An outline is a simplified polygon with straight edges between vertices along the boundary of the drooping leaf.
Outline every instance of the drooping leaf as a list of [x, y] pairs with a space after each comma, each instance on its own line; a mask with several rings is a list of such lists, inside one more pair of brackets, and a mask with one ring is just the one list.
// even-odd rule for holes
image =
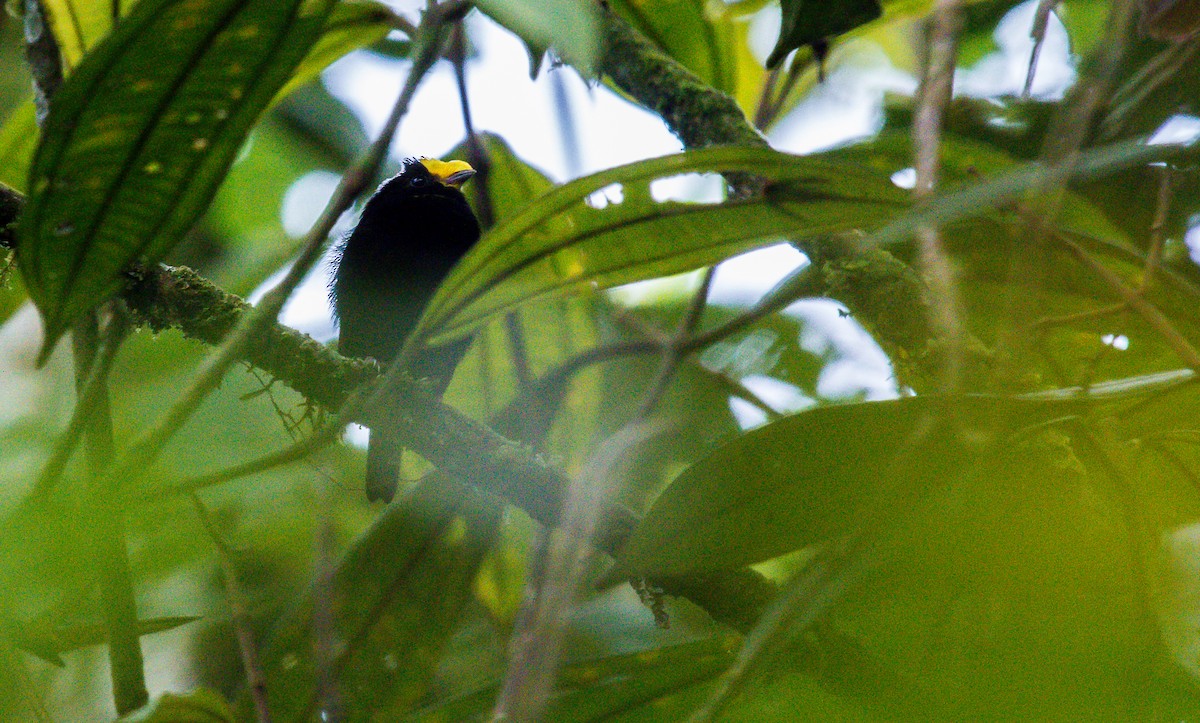
[[47, 326], [43, 360], [70, 323], [120, 288], [122, 271], [134, 260], [155, 261], [174, 245], [207, 205], [250, 128], [317, 39], [333, 0], [148, 0], [140, 4], [101, 45], [92, 51], [56, 95], [31, 172], [30, 191], [21, 226], [21, 272]]
[[[16, 647], [57, 665], [63, 665], [60, 654], [107, 642], [107, 625], [99, 623], [92, 624], [78, 623], [57, 624], [50, 620], [40, 619], [28, 624], [10, 626], [8, 633]], [[149, 635], [160, 632], [164, 632], [200, 619], [192, 616], [176, 616], [138, 620], [138, 635]]]
[[483, 12], [521, 38], [526, 44], [532, 60], [539, 59], [547, 48], [554, 48], [556, 52], [586, 75], [591, 75], [600, 46], [599, 23], [599, 9], [595, 4], [579, 0], [481, 0], [474, 4]]
[[[481, 560], [492, 541], [500, 514], [496, 503], [435, 473], [418, 483], [382, 514], [338, 563], [327, 595], [333, 619], [329, 634], [337, 640], [335, 665], [345, 705], [353, 718], [388, 707], [404, 711], [424, 693], [446, 641], [455, 628], [463, 605], [470, 599], [472, 582]], [[316, 665], [312, 644], [314, 599], [311, 589], [266, 642], [262, 655], [271, 712], [282, 719], [308, 719], [318, 703]], [[250, 713], [250, 700], [244, 694], [238, 704], [242, 713]]]
[[774, 68], [793, 50], [801, 46], [817, 44], [854, 29], [881, 16], [882, 8], [878, 0], [844, 0], [836, 2], [822, 2], [818, 0], [781, 0], [782, 23], [778, 40], [766, 62], [767, 68]]
[[[671, 720], [661, 715], [668, 710], [681, 712], [672, 705], [673, 701], [695, 687], [713, 679], [733, 661], [741, 638], [730, 636], [710, 638], [688, 643], [566, 665], [559, 671], [557, 687], [551, 695], [544, 719], [572, 723], [607, 720], [620, 716], [630, 720]], [[469, 695], [421, 710], [409, 719], [415, 721], [482, 721], [491, 710], [499, 687], [491, 686]]]
[[121, 718], [121, 722], [130, 723], [233, 723], [237, 719], [227, 701], [218, 693], [209, 689], [201, 688], [186, 694], [165, 693], [134, 714]]

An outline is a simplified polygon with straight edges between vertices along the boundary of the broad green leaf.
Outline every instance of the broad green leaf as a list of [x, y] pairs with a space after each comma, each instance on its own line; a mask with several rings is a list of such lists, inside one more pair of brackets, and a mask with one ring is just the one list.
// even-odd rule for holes
[[[287, 82], [276, 95], [271, 104], [275, 105], [294, 90], [317, 77], [324, 68], [350, 51], [369, 45], [384, 37], [391, 27], [390, 18], [393, 14], [387, 7], [372, 0], [340, 0], [329, 16], [321, 36]], [[32, 102], [20, 104], [0, 129], [0, 181], [19, 190], [24, 190], [39, 135]]]
[[581, 0], [480, 0], [474, 5], [494, 20], [513, 32], [525, 42], [536, 67], [536, 61], [547, 48], [553, 48], [557, 53], [587, 76], [591, 75], [600, 48], [599, 9], [595, 4]]
[[[871, 170], [812, 157], [796, 157], [761, 149], [730, 148], [696, 151], [639, 162], [605, 171], [557, 188], [487, 234], [450, 274], [428, 307], [416, 333], [448, 336], [465, 334], [492, 314], [508, 311], [529, 300], [584, 287], [603, 288], [690, 270], [778, 240], [780, 236], [799, 237], [877, 226], [907, 204], [908, 194], [894, 186], [887, 177]], [[655, 180], [696, 172], [741, 172], [761, 174], [769, 180], [769, 191], [762, 197], [716, 204], [653, 201], [651, 185]], [[611, 186], [620, 186], [621, 201], [599, 208], [589, 207], [587, 199]]]
[[878, 0], [840, 0], [836, 2], [823, 2], [811, 0], [781, 0], [782, 20], [779, 38], [766, 63], [767, 68], [775, 68], [793, 50], [799, 47], [819, 43], [852, 30], [881, 16], [882, 8]]
[[[915, 397], [896, 400], [819, 407], [754, 430], [722, 446], [684, 471], [656, 501], [617, 558], [621, 573], [640, 575], [674, 575], [739, 567], [761, 561], [850, 532], [856, 519], [883, 489], [919, 488], [921, 480], [954, 478], [972, 461], [983, 459], [990, 444], [1002, 443], [1010, 433], [1023, 427], [1081, 412], [1082, 402], [989, 397], [940, 398]], [[938, 419], [959, 418], [964, 436], [938, 431], [925, 434], [918, 432]]]
[[[737, 636], [725, 636], [566, 665], [559, 671], [557, 685], [550, 698], [544, 719], [564, 723], [610, 720], [615, 716], [627, 715], [629, 720], [675, 720], [662, 717], [662, 709], [675, 710], [671, 700], [718, 676], [732, 661], [741, 641]], [[499, 686], [491, 686], [465, 697], [423, 709], [407, 719], [413, 721], [467, 721], [484, 720], [492, 708]]]
[[31, 170], [30, 193], [21, 224], [21, 272], [47, 326], [43, 360], [72, 321], [121, 288], [123, 270], [135, 260], [156, 261], [176, 243], [207, 205], [251, 127], [319, 35], [333, 0], [148, 0], [140, 4], [105, 41], [90, 54], [58, 92]]
[[165, 693], [151, 702], [141, 710], [119, 720], [129, 723], [233, 723], [237, 719], [227, 701], [218, 693], [209, 689], [201, 688], [186, 694]]
[[[345, 706], [354, 719], [388, 706], [404, 711], [424, 694], [443, 648], [471, 594], [471, 586], [482, 557], [491, 544], [500, 515], [495, 502], [435, 473], [418, 483], [388, 508], [354, 544], [337, 566], [328, 593], [333, 617], [331, 634], [339, 642], [334, 662]], [[271, 711], [282, 720], [309, 719], [318, 703], [313, 641], [313, 590], [279, 624], [261, 652]], [[249, 697], [243, 694], [237, 705], [243, 714], [251, 712]]]

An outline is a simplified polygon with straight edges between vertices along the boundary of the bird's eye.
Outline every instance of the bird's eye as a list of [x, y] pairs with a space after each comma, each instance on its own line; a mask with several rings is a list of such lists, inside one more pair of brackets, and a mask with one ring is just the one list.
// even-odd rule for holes
[[416, 176], [410, 180], [409, 184], [413, 187], [420, 187], [426, 185], [427, 179], [421, 176]]

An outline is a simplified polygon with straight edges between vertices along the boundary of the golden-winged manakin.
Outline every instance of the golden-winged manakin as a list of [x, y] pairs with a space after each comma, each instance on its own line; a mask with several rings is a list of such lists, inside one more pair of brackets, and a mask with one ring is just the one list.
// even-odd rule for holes
[[[366, 204], [356, 227], [334, 251], [335, 276], [329, 293], [340, 326], [339, 351], [346, 356], [374, 359], [385, 366], [396, 357], [436, 289], [454, 265], [480, 237], [480, 226], [460, 188], [476, 171], [464, 161], [442, 161], [431, 159], [408, 159], [400, 173], [383, 183]], [[396, 492], [401, 444], [378, 431], [370, 434], [367, 459], [366, 488], [368, 499], [390, 501]], [[423, 349], [415, 355], [409, 371], [417, 378], [432, 377], [438, 394], [444, 391], [470, 343], [470, 338]]]

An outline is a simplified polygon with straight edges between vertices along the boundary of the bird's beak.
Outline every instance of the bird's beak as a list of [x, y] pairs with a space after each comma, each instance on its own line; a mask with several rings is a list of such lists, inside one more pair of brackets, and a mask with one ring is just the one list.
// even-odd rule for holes
[[432, 159], [421, 159], [421, 163], [427, 168], [435, 179], [445, 185], [456, 188], [460, 187], [477, 172], [467, 163], [461, 160], [443, 161]]

